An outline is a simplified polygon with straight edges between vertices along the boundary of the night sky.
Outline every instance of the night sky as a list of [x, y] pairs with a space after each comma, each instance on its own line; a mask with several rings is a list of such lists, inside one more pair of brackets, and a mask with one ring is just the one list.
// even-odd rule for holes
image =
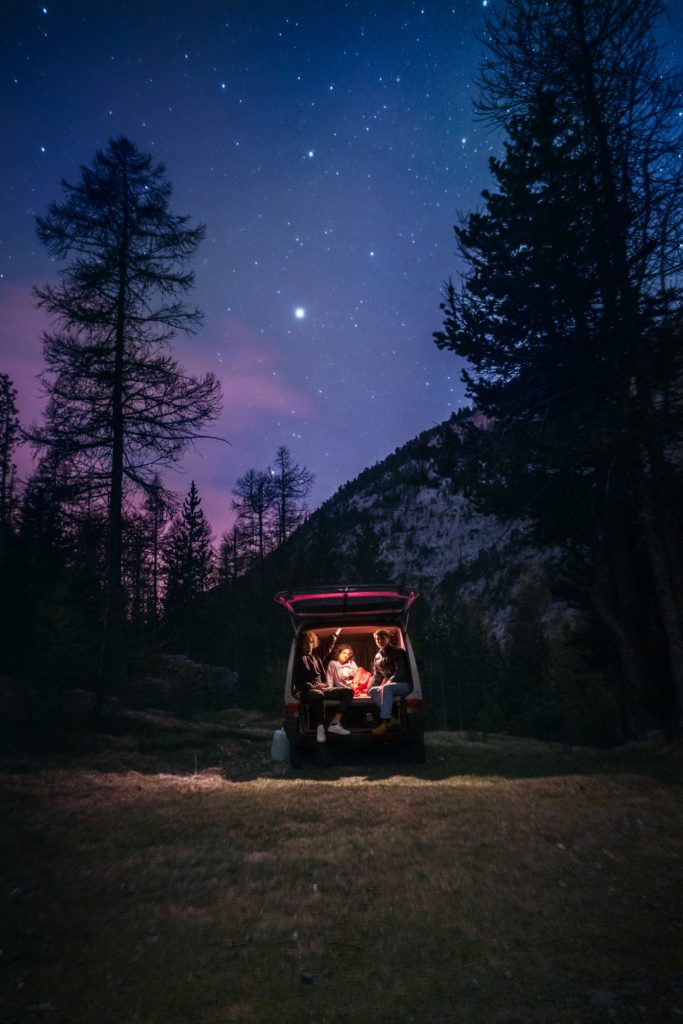
[[[193, 264], [198, 281], [189, 299], [205, 312], [199, 335], [173, 343], [179, 360], [195, 373], [215, 372], [223, 383], [224, 413], [212, 430], [230, 439], [231, 447], [205, 440], [164, 481], [182, 495], [194, 477], [216, 535], [230, 523], [231, 489], [248, 468], [265, 469], [282, 443], [317, 477], [310, 507], [424, 429], [445, 420], [465, 399], [458, 359], [435, 348], [430, 334], [440, 327], [439, 301], [443, 281], [458, 271], [452, 227], [458, 215], [478, 205], [480, 191], [489, 184], [487, 159], [501, 141], [472, 111], [485, 11], [504, 0], [453, 0], [449, 3], [379, 2], [303, 2], [58, 0], [41, 4], [4, 0], [1, 11], [3, 150], [0, 222], [0, 368], [14, 379], [24, 422], [44, 406], [35, 376], [41, 367], [43, 315], [33, 308], [31, 287], [54, 276], [54, 267], [35, 239], [35, 217], [61, 196], [60, 179], [73, 181], [110, 138], [123, 134], [164, 164], [175, 191], [170, 208], [207, 225], [207, 236]], [[663, 33], [666, 59], [678, 64], [683, 42], [683, 2], [670, 0]]]

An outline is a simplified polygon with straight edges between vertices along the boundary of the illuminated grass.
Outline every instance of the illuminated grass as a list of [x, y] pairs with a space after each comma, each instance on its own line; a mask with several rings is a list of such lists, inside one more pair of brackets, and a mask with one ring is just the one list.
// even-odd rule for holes
[[603, 759], [505, 741], [530, 768], [513, 778], [475, 772], [478, 751], [435, 738], [425, 769], [352, 768], [231, 783], [215, 773], [194, 776], [55, 770], [3, 776], [2, 1020], [10, 1024], [33, 1020], [79, 1024], [288, 1024], [413, 1021], [446, 1024], [668, 1021], [683, 1015], [683, 936], [681, 911], [683, 831], [680, 787], [645, 774], [597, 771]]

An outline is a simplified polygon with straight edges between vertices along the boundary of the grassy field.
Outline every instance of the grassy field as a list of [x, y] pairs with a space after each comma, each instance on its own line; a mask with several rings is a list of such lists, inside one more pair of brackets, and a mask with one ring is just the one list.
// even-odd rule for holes
[[485, 746], [451, 734], [430, 735], [427, 765], [409, 768], [380, 757], [312, 764], [304, 774], [269, 765], [267, 744], [235, 738], [211, 752], [215, 765], [186, 750], [136, 760], [122, 752], [7, 759], [2, 774], [2, 953], [0, 957], [0, 1019], [6, 1024], [31, 1021], [70, 1024], [322, 1024], [326, 1022], [507, 1024], [683, 1021], [683, 815], [680, 748], [654, 747], [605, 754], [495, 737]]

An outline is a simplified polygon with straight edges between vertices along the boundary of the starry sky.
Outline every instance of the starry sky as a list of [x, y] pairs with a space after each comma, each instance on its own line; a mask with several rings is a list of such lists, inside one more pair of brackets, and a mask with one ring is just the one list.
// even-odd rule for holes
[[[248, 468], [266, 469], [280, 444], [317, 476], [310, 507], [421, 431], [444, 420], [465, 401], [457, 357], [437, 350], [430, 335], [440, 327], [439, 301], [444, 280], [458, 271], [452, 227], [460, 213], [478, 206], [481, 190], [489, 184], [488, 157], [500, 150], [501, 139], [472, 113], [484, 15], [503, 0], [456, 0], [422, 3], [405, 0], [165, 0], [4, 0], [0, 14], [2, 69], [0, 109], [4, 119], [0, 222], [0, 368], [14, 379], [23, 421], [36, 417], [44, 404], [36, 376], [42, 365], [43, 314], [34, 308], [31, 287], [54, 278], [55, 268], [35, 238], [35, 217], [61, 196], [60, 180], [74, 181], [108, 139], [123, 134], [164, 164], [174, 188], [171, 209], [207, 226], [206, 238], [193, 262], [197, 282], [191, 298], [205, 313], [199, 334], [175, 340], [174, 353], [192, 373], [215, 372], [222, 382], [225, 409], [212, 430], [231, 442], [202, 441], [164, 481], [182, 496], [195, 478], [215, 535], [231, 524], [231, 490]], [[662, 37], [667, 58], [675, 62], [683, 48], [683, 1], [669, 0]]]

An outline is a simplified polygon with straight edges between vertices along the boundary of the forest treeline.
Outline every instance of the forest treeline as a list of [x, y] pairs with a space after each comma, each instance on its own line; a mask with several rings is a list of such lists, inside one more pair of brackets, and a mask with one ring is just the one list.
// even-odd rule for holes
[[[50, 719], [60, 720], [67, 692], [74, 689], [92, 692], [95, 718], [99, 717], [103, 697], [128, 692], [128, 677], [134, 665], [154, 662], [155, 655], [180, 654], [239, 671], [242, 662], [235, 610], [236, 587], [253, 576], [262, 582], [265, 560], [307, 516], [306, 500], [314, 475], [297, 465], [285, 445], [280, 447], [266, 470], [251, 469], [235, 483], [232, 501], [234, 525], [217, 539], [203, 511], [201, 496], [194, 480], [183, 497], [165, 489], [157, 472], [141, 490], [124, 502], [121, 527], [121, 582], [124, 604], [115, 675], [104, 660], [111, 636], [107, 634], [109, 523], [106, 505], [61, 467], [52, 454], [40, 460], [35, 471], [23, 485], [17, 482], [12, 455], [23, 434], [16, 407], [17, 394], [8, 375], [0, 373], [0, 412], [3, 418], [1, 515], [3, 544], [0, 554], [0, 631], [3, 655], [1, 673], [22, 689], [22, 704], [30, 721], [39, 707]], [[247, 600], [256, 623], [263, 624], [258, 604], [273, 599], [259, 588], [259, 597]], [[264, 702], [262, 691], [240, 693], [246, 706]], [[243, 644], [249, 644], [250, 625], [244, 619]]]
[[[654, 38], [666, 10], [661, 0], [507, 0], [487, 17], [477, 110], [504, 141], [479, 209], [461, 217], [455, 229], [459, 258], [458, 281], [446, 284], [436, 345], [463, 358], [468, 397], [486, 423], [444, 432], [433, 462], [479, 511], [518, 523], [535, 549], [553, 552], [552, 595], [576, 609], [585, 625], [583, 661], [596, 687], [615, 695], [616, 736], [625, 738], [655, 724], [677, 731], [683, 723], [682, 409], [683, 99], [680, 75], [669, 69]], [[169, 344], [176, 333], [197, 331], [202, 315], [185, 301], [194, 281], [189, 265], [204, 232], [170, 211], [171, 188], [163, 168], [121, 137], [110, 142], [37, 223], [39, 239], [61, 269], [59, 283], [36, 287], [36, 301], [51, 314], [52, 330], [44, 337], [46, 405], [40, 424], [19, 426], [11, 380], [0, 377], [0, 540], [3, 646], [9, 673], [39, 684], [82, 685], [96, 693], [96, 708], [125, 674], [132, 651], [155, 643], [237, 668], [247, 698], [276, 700], [287, 629], [266, 610], [276, 587], [294, 584], [305, 568], [312, 583], [332, 569], [341, 525], [323, 507], [297, 564], [284, 558], [305, 517], [312, 476], [281, 446], [271, 467], [246, 473], [231, 496], [236, 525], [214, 548], [194, 484], [182, 503], [163, 486], [163, 469], [179, 462], [189, 442], [202, 440], [219, 413], [221, 389], [212, 374], [193, 378], [175, 361]], [[438, 610], [419, 623], [445, 708], [454, 692], [479, 694], [463, 721], [519, 722], [525, 691], [546, 708], [553, 690], [538, 654], [544, 642], [537, 594], [516, 605], [506, 651], [497, 651], [484, 622], [445, 585]], [[355, 535], [354, 571], [375, 575], [380, 569], [372, 522]], [[11, 455], [21, 440], [32, 443], [41, 456], [35, 473], [21, 488], [14, 480]], [[500, 665], [509, 665], [514, 650], [515, 677], [501, 703]]]
[[[111, 140], [82, 171], [77, 184], [63, 183], [64, 198], [36, 220], [38, 237], [59, 267], [59, 281], [35, 288], [36, 303], [50, 313], [51, 329], [43, 335], [45, 408], [39, 424], [19, 425], [15, 389], [7, 373], [0, 376], [0, 549], [3, 670], [30, 694], [44, 688], [54, 692], [57, 713], [67, 688], [92, 690], [98, 717], [105, 695], [116, 695], [126, 679], [132, 654], [146, 647], [197, 654], [201, 597], [216, 585], [244, 574], [287, 538], [304, 517], [313, 474], [295, 464], [287, 447], [280, 446], [266, 470], [250, 469], [235, 485], [232, 503], [234, 526], [215, 546], [194, 481], [183, 501], [163, 484], [163, 470], [179, 463], [189, 443], [208, 437], [206, 427], [218, 417], [222, 397], [215, 375], [189, 376], [174, 358], [170, 342], [178, 332], [195, 333], [202, 315], [184, 300], [195, 280], [188, 266], [205, 232], [170, 210], [171, 187], [163, 168], [124, 137]], [[38, 456], [35, 472], [19, 485], [12, 456], [21, 442], [32, 445]]]

